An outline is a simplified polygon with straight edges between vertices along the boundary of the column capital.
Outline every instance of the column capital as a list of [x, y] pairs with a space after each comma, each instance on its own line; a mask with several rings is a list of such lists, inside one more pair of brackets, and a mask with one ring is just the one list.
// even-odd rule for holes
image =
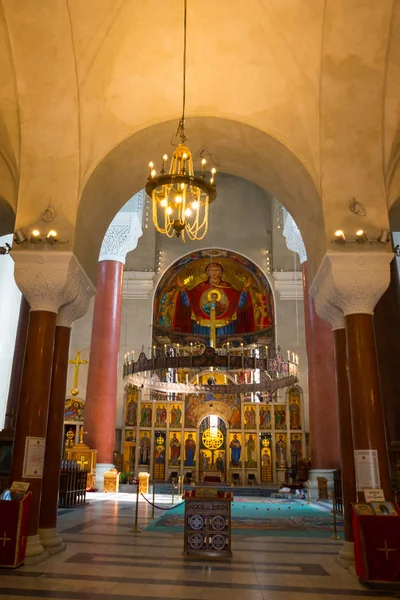
[[17, 250], [11, 253], [15, 263], [14, 272], [15, 282], [29, 303], [31, 311], [45, 311], [57, 313], [61, 306], [70, 302], [78, 295], [82, 273], [86, 276], [80, 264], [72, 252], [56, 251], [31, 251]]
[[81, 278], [78, 293], [74, 300], [60, 307], [57, 318], [57, 326], [67, 327], [71, 328], [74, 321], [84, 316], [88, 310], [90, 298], [95, 294], [95, 288], [82, 270], [81, 274]]
[[283, 231], [283, 235], [286, 239], [286, 245], [288, 249], [298, 254], [301, 264], [307, 261], [307, 256], [305, 246], [300, 231], [297, 226], [294, 220], [290, 214], [286, 212]]
[[327, 302], [341, 310], [344, 316], [355, 314], [369, 314], [373, 315], [375, 306], [390, 284], [390, 263], [392, 259], [392, 254], [388, 252], [366, 252], [347, 252], [327, 253], [323, 259], [315, 277], [310, 287], [310, 293], [317, 302], [317, 298], [322, 298], [319, 302], [323, 311], [322, 305]]
[[114, 218], [108, 228], [103, 240], [99, 257], [99, 262], [107, 260], [120, 262], [125, 265], [126, 254], [137, 247], [139, 237], [143, 234], [138, 212], [119, 212]]
[[332, 327], [332, 331], [345, 328], [344, 316], [342, 310], [337, 307], [333, 305], [327, 300], [324, 290], [320, 290], [322, 291], [314, 299], [314, 303], [316, 312], [319, 317], [325, 321], [327, 321]]

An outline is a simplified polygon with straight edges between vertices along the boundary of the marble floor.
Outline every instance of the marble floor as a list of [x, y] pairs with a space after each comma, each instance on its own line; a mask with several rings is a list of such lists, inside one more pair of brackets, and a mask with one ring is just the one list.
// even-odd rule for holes
[[[329, 600], [362, 597], [386, 598], [394, 595], [365, 589], [349, 572], [342, 569], [333, 559], [341, 543], [330, 539], [244, 536], [236, 535], [232, 537], [233, 558], [209, 561], [189, 560], [182, 557], [182, 534], [164, 534], [142, 531], [151, 520], [151, 508], [143, 499], [139, 505], [139, 533], [133, 533], [135, 496], [130, 494], [90, 494], [87, 507], [60, 511], [59, 529], [68, 549], [35, 566], [25, 566], [16, 570], [0, 570], [0, 596], [14, 600], [31, 599], [100, 600], [164, 599], [197, 600]], [[157, 504], [166, 506], [171, 498], [157, 497]], [[155, 516], [163, 512], [155, 510]]]

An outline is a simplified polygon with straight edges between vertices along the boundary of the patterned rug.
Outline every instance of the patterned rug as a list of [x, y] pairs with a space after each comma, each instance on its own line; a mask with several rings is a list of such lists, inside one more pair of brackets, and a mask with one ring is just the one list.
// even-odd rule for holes
[[[250, 501], [236, 501], [232, 503], [232, 534], [250, 536], [271, 535], [290, 536], [331, 537], [333, 530], [333, 521], [331, 512], [321, 506], [302, 504], [297, 501], [278, 500], [274, 499], [260, 502]], [[147, 530], [169, 533], [184, 533], [184, 505], [179, 505], [175, 508], [168, 511], [148, 526]], [[343, 531], [343, 519], [338, 514], [337, 521], [337, 529], [340, 536]]]

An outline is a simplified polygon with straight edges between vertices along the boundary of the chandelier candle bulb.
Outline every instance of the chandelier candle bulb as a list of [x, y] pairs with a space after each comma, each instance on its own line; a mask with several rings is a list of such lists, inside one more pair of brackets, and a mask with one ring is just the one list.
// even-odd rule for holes
[[206, 159], [203, 158], [201, 162], [201, 169], [202, 167], [201, 175], [204, 179], [205, 176], [205, 171], [206, 161], [207, 163]]

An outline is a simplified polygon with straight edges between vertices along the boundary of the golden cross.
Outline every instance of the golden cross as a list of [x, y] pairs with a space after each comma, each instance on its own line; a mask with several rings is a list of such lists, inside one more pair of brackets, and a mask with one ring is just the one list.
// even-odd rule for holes
[[81, 352], [77, 349], [75, 360], [69, 360], [68, 362], [69, 364], [73, 364], [75, 365], [74, 374], [74, 384], [73, 382], [74, 387], [71, 391], [72, 394], [75, 395], [78, 393], [78, 381], [79, 369], [80, 365], [84, 364], [88, 364], [88, 360], [80, 360], [80, 356]]
[[0, 539], [3, 543], [3, 547], [5, 547], [6, 541], [11, 541], [12, 538], [10, 538], [6, 537], [6, 532], [5, 530], [2, 538], [0, 538]]
[[164, 438], [161, 436], [160, 435], [157, 439], [157, 444], [162, 445], [164, 442]]
[[216, 329], [215, 320], [216, 312], [215, 305], [212, 305], [210, 311], [210, 343], [211, 347], [216, 348]]
[[386, 556], [386, 560], [389, 560], [389, 552], [391, 551], [395, 551], [398, 549], [394, 549], [388, 548], [387, 540], [385, 538], [384, 543], [385, 547], [383, 548], [377, 548], [378, 551], [382, 551], [385, 552]]
[[82, 426], [79, 432], [79, 443], [82, 444], [83, 444], [83, 436], [88, 433], [86, 432], [88, 431], [84, 431]]

